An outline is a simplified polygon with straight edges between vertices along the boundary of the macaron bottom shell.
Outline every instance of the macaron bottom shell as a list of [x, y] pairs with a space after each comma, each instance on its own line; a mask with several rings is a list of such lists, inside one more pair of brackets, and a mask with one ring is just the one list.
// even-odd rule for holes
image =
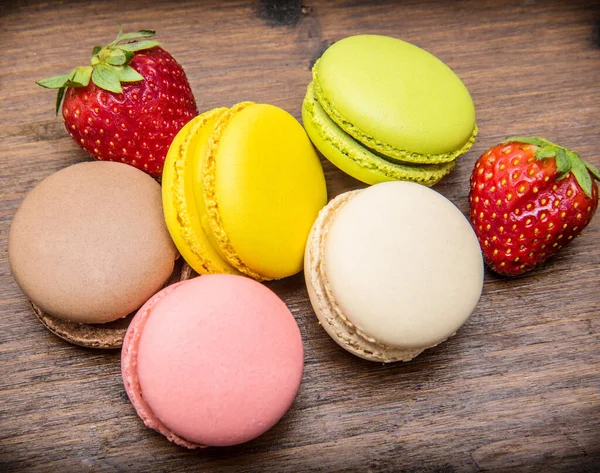
[[72, 344], [88, 348], [109, 349], [117, 349], [121, 348], [128, 324], [131, 319], [131, 315], [113, 322], [109, 322], [104, 324], [85, 324], [66, 321], [52, 316], [44, 312], [32, 302], [29, 303], [34, 313], [41, 324], [52, 333], [58, 337]]
[[179, 445], [189, 448], [233, 445], [249, 441], [270, 429], [288, 410], [299, 388], [303, 369], [303, 349], [299, 329], [289, 309], [272, 291], [251, 279], [232, 275], [207, 275], [166, 287], [141, 308], [130, 325], [123, 345], [122, 358], [122, 374], [126, 391], [133, 405], [145, 424]]

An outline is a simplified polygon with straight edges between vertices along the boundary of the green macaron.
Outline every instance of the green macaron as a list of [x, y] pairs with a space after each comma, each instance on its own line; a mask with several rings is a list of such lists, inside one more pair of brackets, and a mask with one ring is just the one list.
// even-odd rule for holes
[[432, 186], [454, 168], [457, 158], [471, 147], [477, 133], [474, 104], [468, 90], [457, 75], [439, 59], [415, 45], [390, 37], [374, 35], [359, 35], [345, 38], [331, 45], [313, 67], [313, 82], [309, 85], [302, 109], [303, 121], [309, 136], [324, 156], [345, 172], [368, 184], [391, 180], [409, 180]]

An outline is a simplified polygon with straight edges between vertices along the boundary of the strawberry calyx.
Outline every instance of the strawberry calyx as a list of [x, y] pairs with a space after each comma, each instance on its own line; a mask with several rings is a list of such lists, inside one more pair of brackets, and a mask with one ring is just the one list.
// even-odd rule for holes
[[560, 180], [566, 177], [572, 172], [577, 182], [588, 198], [592, 196], [592, 178], [600, 181], [600, 171], [590, 163], [582, 159], [579, 154], [566, 148], [539, 137], [532, 137], [514, 136], [503, 141], [502, 144], [512, 143], [521, 143], [533, 145], [537, 147], [534, 153], [536, 159], [541, 160], [547, 158], [555, 158], [557, 174], [556, 180]]
[[115, 41], [104, 47], [96, 46], [92, 49], [91, 65], [76, 67], [69, 73], [39, 80], [35, 83], [45, 88], [58, 89], [56, 104], [56, 113], [57, 115], [65, 92], [67, 88], [87, 87], [91, 81], [98, 87], [114, 93], [122, 93], [121, 83], [141, 81], [145, 78], [128, 64], [136, 51], [152, 48], [160, 44], [156, 41], [146, 39], [156, 35], [154, 30], [140, 30], [136, 32], [123, 34], [121, 26]]

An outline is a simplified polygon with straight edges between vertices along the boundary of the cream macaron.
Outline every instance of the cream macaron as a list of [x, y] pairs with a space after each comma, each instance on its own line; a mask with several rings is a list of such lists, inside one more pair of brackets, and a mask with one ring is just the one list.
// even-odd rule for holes
[[365, 189], [344, 193], [332, 200], [320, 213], [311, 230], [305, 253], [305, 276], [310, 299], [320, 323], [331, 337], [346, 350], [364, 359], [383, 362], [408, 361], [426, 349], [435, 346], [455, 334], [473, 312], [481, 295], [483, 283], [483, 260], [477, 239], [468, 221], [455, 205], [439, 193], [422, 185], [399, 181], [378, 184]]

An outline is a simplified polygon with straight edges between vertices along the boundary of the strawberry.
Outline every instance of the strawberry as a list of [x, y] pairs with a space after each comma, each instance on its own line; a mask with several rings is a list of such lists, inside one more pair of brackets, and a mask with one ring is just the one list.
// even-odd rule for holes
[[155, 41], [146, 39], [154, 35], [155, 31], [147, 30], [124, 34], [119, 30], [116, 40], [105, 47], [96, 46], [92, 52], [91, 66], [74, 67], [71, 73], [37, 81], [42, 87], [58, 89], [56, 108], [57, 115], [64, 96], [62, 112], [66, 129], [77, 144], [96, 159], [124, 162], [132, 165], [155, 177], [161, 176], [164, 160], [169, 147], [176, 133], [192, 118], [198, 114], [196, 103], [184, 71], [174, 58]]
[[541, 138], [513, 137], [486, 151], [477, 161], [470, 180], [470, 219], [479, 240], [485, 260], [492, 270], [502, 275], [515, 276], [531, 270], [555, 254], [578, 235], [590, 222], [598, 205], [598, 189], [593, 179], [600, 180], [600, 172], [594, 166], [582, 160], [578, 154]]

